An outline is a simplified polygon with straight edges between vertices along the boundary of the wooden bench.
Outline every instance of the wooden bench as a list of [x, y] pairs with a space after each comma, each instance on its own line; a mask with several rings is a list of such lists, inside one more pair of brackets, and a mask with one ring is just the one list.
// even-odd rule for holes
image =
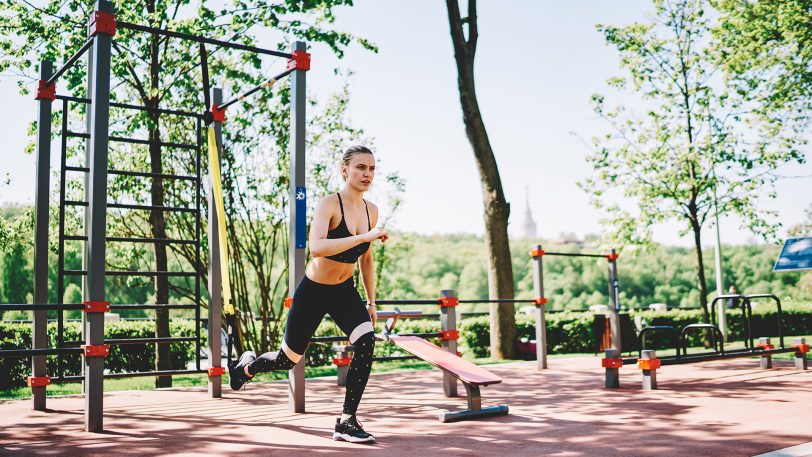
[[400, 348], [431, 364], [458, 379], [464, 384], [467, 394], [468, 409], [457, 411], [443, 411], [439, 416], [441, 422], [451, 422], [507, 414], [509, 410], [507, 405], [499, 405], [482, 409], [481, 402], [480, 386], [485, 386], [502, 382], [502, 378], [484, 369], [421, 338], [413, 336], [407, 336], [387, 335], [387, 339]]

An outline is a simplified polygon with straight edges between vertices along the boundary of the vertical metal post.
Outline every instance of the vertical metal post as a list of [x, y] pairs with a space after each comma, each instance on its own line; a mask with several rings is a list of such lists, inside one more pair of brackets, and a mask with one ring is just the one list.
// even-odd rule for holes
[[656, 371], [657, 369], [653, 362], [657, 360], [656, 354], [655, 350], [642, 350], [640, 360], [648, 363], [650, 367], [642, 367], [642, 379], [641, 381], [643, 390], [656, 390], [657, 388]]
[[[441, 330], [446, 331], [453, 332], [457, 331], [456, 318], [456, 306], [441, 306], [440, 311]], [[457, 397], [457, 378], [443, 371], [443, 390], [446, 397]], [[456, 355], [457, 351], [457, 339], [445, 339], [441, 342], [444, 350]], [[441, 298], [456, 298], [456, 294], [454, 290], [441, 290]]]
[[[33, 304], [46, 304], [48, 300], [48, 247], [50, 168], [52, 99], [42, 96], [38, 101], [36, 182], [35, 195], [35, 231], [34, 254], [34, 283]], [[34, 312], [32, 335], [33, 349], [44, 349], [48, 347], [47, 334], [47, 310], [38, 310]], [[46, 407], [46, 386], [41, 386], [32, 387], [33, 409], [43, 411]], [[46, 377], [46, 356], [33, 356], [32, 361], [32, 377]], [[53, 61], [40, 61], [40, 81], [47, 81], [53, 74]]]
[[622, 354], [620, 315], [619, 314], [620, 309], [619, 300], [619, 290], [617, 274], [617, 254], [615, 249], [611, 249], [608, 259], [608, 272], [610, 305], [610, 320], [611, 340], [612, 348], [617, 350]]
[[[221, 333], [222, 325], [222, 292], [221, 287], [222, 283], [219, 240], [218, 232], [219, 228], [214, 196], [212, 191], [211, 176], [209, 176], [208, 209], [208, 230], [209, 264], [208, 287], [210, 297], [208, 311], [208, 333], [209, 367], [222, 367], [221, 349], [222, 345]], [[208, 391], [211, 398], [222, 398], [222, 379], [220, 375], [208, 377]], [[218, 153], [221, 149], [222, 141], [222, 126], [221, 122], [215, 122], [213, 126], [218, 147]], [[213, 88], [212, 103], [219, 106], [223, 99], [221, 88]]]
[[533, 260], [533, 264], [534, 298], [538, 300], [535, 311], [536, 341], [537, 369], [547, 369], [547, 347], [546, 324], [545, 312], [546, 300], [544, 296], [543, 273], [543, 262], [542, 247], [539, 243], [532, 247], [531, 253]]
[[[93, 70], [89, 75], [89, 87], [93, 90], [88, 94], [92, 102], [88, 107], [90, 141], [88, 155], [90, 160], [88, 164], [90, 177], [88, 189], [89, 229], [87, 243], [87, 287], [85, 291], [85, 299], [91, 301], [105, 301], [106, 207], [108, 156], [111, 54], [112, 36], [106, 33], [96, 33], [90, 56]], [[104, 357], [85, 357], [85, 430], [91, 432], [99, 432], [103, 430], [103, 383]], [[99, 346], [104, 344], [104, 314], [100, 312], [87, 313], [85, 338], [87, 345]], [[113, 3], [106, 0], [97, 0], [96, 10], [113, 14]]]
[[[760, 357], [760, 369], [772, 369], [772, 361], [771, 354], [767, 354]], [[759, 337], [759, 347], [768, 350], [772, 348], [771, 341], [769, 337]]]
[[619, 375], [619, 366], [611, 363], [615, 361], [619, 362], [620, 352], [618, 349], [605, 349], [605, 357], [604, 361], [605, 373], [605, 388], [620, 388]]
[[[305, 261], [306, 233], [306, 199], [305, 174], [306, 120], [306, 70], [298, 69], [290, 75], [291, 81], [290, 184], [289, 213], [289, 290], [291, 297], [304, 275]], [[305, 413], [305, 356], [289, 372], [289, 408], [291, 412]], [[307, 51], [306, 42], [297, 41], [292, 44], [292, 51]]]

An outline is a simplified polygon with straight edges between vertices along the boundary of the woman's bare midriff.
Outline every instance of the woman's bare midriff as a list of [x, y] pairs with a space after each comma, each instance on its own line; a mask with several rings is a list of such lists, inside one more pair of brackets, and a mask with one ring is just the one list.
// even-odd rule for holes
[[306, 270], [306, 276], [311, 280], [317, 283], [334, 285], [342, 283], [354, 275], [355, 263], [352, 264], [334, 261], [323, 257], [319, 257], [312, 260]]

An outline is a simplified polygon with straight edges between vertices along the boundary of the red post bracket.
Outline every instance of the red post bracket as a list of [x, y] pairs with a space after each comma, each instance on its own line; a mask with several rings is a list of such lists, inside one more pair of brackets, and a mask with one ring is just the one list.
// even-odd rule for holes
[[349, 366], [352, 360], [351, 358], [333, 358], [333, 363], [337, 366]]
[[443, 307], [456, 307], [458, 304], [458, 298], [456, 297], [442, 297], [439, 299], [441, 302], [440, 306]]
[[601, 366], [604, 368], [621, 368], [623, 364], [622, 363], [622, 359], [618, 358], [602, 358], [601, 361]]
[[80, 346], [84, 349], [84, 357], [105, 357], [109, 354], [109, 350], [110, 346], [106, 344], [100, 345], [84, 345]]
[[797, 349], [795, 350], [799, 353], [804, 354], [808, 353], [810, 349], [810, 345], [808, 344], [794, 344], [793, 347]]
[[638, 360], [637, 364], [639, 369], [646, 370], [655, 370], [660, 368], [661, 364], [660, 359], [652, 359], [650, 360]]
[[110, 311], [110, 303], [107, 301], [84, 301], [81, 303], [85, 306], [81, 311], [88, 313], [104, 313]]
[[224, 375], [225, 373], [225, 367], [209, 367], [207, 371], [209, 377], [220, 376]]
[[619, 258], [619, 254], [617, 253], [611, 253], [606, 255], [608, 261], [613, 261], [618, 259]]
[[36, 94], [35, 99], [36, 100], [46, 99], [51, 101], [55, 100], [56, 83], [54, 83], [49, 86], [46, 86], [46, 80], [39, 80]]
[[285, 308], [289, 308], [292, 306], [293, 298], [291, 297], [285, 297], [283, 303]]
[[459, 337], [459, 331], [457, 330], [445, 330], [440, 332], [444, 335], [439, 339], [444, 340], [457, 340]]
[[757, 347], [762, 349], [765, 350], [769, 350], [774, 349], [774, 345], [770, 344], [758, 344]]
[[216, 122], [222, 123], [226, 120], [225, 113], [225, 108], [221, 109], [218, 105], [214, 104], [211, 106], [211, 110], [213, 117], [213, 121]]
[[533, 298], [533, 303], [536, 305], [546, 305], [548, 302], [547, 298], [543, 297], [538, 297], [540, 298]]
[[33, 377], [28, 377], [27, 384], [30, 387], [44, 387], [51, 384], [50, 380], [52, 379], [48, 376], [35, 377], [31, 376]]
[[539, 250], [534, 249], [529, 252], [530, 256], [535, 258], [536, 257], [541, 257], [545, 255], [545, 251], [543, 249], [539, 249]]
[[294, 50], [292, 53], [292, 57], [288, 61], [288, 70], [302, 70], [306, 71], [310, 70], [311, 62], [311, 54], [304, 51], [298, 50]]
[[89, 27], [89, 36], [94, 36], [99, 33], [114, 36], [116, 33], [116, 18], [114, 14], [100, 11], [95, 11], [93, 16], [91, 17]]

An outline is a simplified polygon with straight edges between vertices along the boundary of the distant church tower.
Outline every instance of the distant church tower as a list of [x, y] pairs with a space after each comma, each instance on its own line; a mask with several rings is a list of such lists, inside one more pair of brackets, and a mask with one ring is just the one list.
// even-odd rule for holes
[[537, 225], [533, 218], [529, 203], [529, 198], [527, 188], [525, 188], [526, 200], [526, 209], [523, 222], [522, 229], [522, 237], [525, 239], [537, 239]]

